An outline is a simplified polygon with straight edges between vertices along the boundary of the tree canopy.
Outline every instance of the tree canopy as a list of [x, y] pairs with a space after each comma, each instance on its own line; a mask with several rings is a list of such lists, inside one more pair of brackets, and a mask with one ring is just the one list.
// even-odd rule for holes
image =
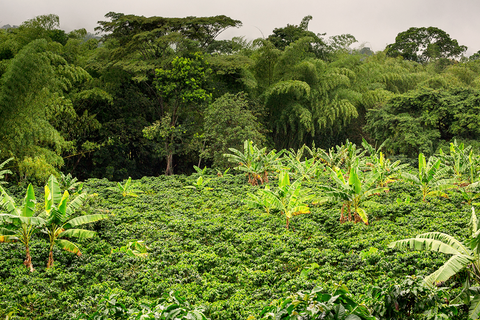
[[457, 59], [467, 50], [467, 46], [459, 45], [457, 40], [451, 39], [449, 34], [439, 28], [433, 27], [412, 27], [405, 31], [398, 34], [395, 40], [395, 43], [387, 45], [386, 49], [387, 55], [394, 57], [401, 56], [405, 59], [421, 63], [425, 63], [431, 60], [440, 58]]

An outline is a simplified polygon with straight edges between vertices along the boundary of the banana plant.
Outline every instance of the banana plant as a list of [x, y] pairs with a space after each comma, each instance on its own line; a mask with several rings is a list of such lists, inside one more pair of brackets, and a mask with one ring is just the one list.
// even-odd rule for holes
[[73, 177], [69, 172], [66, 176], [64, 173], [61, 173], [60, 179], [59, 183], [60, 183], [62, 189], [65, 190], [72, 191], [77, 190], [77, 193], [81, 193], [81, 191], [83, 187], [83, 183], [79, 181], [76, 177]]
[[378, 174], [378, 181], [377, 185], [381, 187], [387, 187], [388, 184], [396, 181], [401, 178], [401, 174], [408, 166], [408, 164], [402, 164], [399, 160], [392, 163], [391, 160], [386, 158], [381, 150], [382, 147], [386, 144], [388, 140], [385, 141], [376, 149], [372, 146], [363, 138], [362, 145], [369, 154], [366, 164], [373, 172]]
[[135, 184], [132, 184], [132, 181], [130, 176], [126, 182], [123, 186], [120, 182], [117, 182], [117, 186], [115, 187], [108, 187], [107, 190], [115, 191], [121, 193], [123, 197], [131, 196], [132, 197], [138, 197], [137, 193], [141, 193], [142, 191], [138, 189], [135, 189]]
[[206, 175], [207, 168], [206, 166], [202, 169], [199, 167], [195, 165], [193, 165], [193, 167], [197, 174], [201, 175], [202, 176]]
[[286, 167], [292, 171], [294, 177], [297, 179], [311, 181], [309, 180], [313, 178], [317, 178], [320, 174], [320, 172], [323, 172], [324, 167], [321, 162], [313, 157], [308, 159], [302, 159], [305, 146], [304, 144], [300, 149], [296, 151], [292, 150], [286, 151], [286, 155], [285, 160]]
[[[0, 164], [0, 180], [4, 180], [5, 174], [11, 174], [12, 172], [10, 170], [6, 169], [2, 170], [3, 168], [6, 164], [14, 159], [13, 157], [10, 158], [1, 163]], [[6, 182], [2, 181], [0, 181], [0, 185], [3, 184], [7, 183]]]
[[470, 303], [469, 319], [478, 319], [480, 316], [480, 287], [471, 287], [470, 283], [480, 284], [480, 225], [473, 206], [470, 222], [471, 236], [464, 243], [447, 234], [439, 232], [431, 232], [418, 235], [414, 238], [405, 239], [393, 242], [388, 246], [392, 248], [419, 250], [426, 250], [443, 253], [451, 256], [442, 266], [424, 279], [427, 286], [432, 287], [444, 282], [461, 272], [466, 271], [468, 275], [463, 287], [463, 291], [458, 298], [463, 298], [465, 303]]
[[207, 187], [207, 185], [211, 180], [210, 178], [206, 179], [203, 178], [203, 176], [199, 176], [196, 181], [193, 185], [186, 186], [183, 188], [193, 189], [199, 191], [209, 191], [214, 189], [212, 188]]
[[396, 181], [400, 179], [402, 173], [408, 166], [408, 164], [402, 164], [399, 160], [392, 163], [390, 159], [385, 158], [382, 152], [380, 152], [375, 156], [371, 158], [372, 162], [368, 163], [367, 165], [371, 164], [372, 170], [374, 173], [378, 174], [378, 186], [383, 187], [387, 187], [388, 184]]
[[244, 150], [242, 152], [234, 148], [229, 148], [231, 154], [224, 154], [224, 157], [228, 158], [229, 161], [238, 164], [234, 169], [245, 172], [248, 177], [248, 182], [253, 185], [263, 184], [268, 182], [268, 173], [276, 169], [280, 162], [280, 157], [283, 151], [277, 152], [273, 150], [267, 153], [265, 148], [260, 149], [249, 140], [244, 140]]
[[343, 164], [346, 152], [346, 149], [342, 149], [337, 146], [337, 152], [335, 152], [333, 148], [331, 148], [327, 151], [320, 148], [316, 148], [313, 152], [313, 156], [315, 159], [319, 159], [326, 167], [329, 167], [333, 169], [339, 169], [342, 165]]
[[458, 191], [459, 190], [466, 204], [471, 206], [472, 205], [479, 205], [480, 203], [476, 202], [472, 202], [480, 198], [480, 194], [479, 189], [480, 185], [480, 181], [477, 181], [467, 185], [459, 187]]
[[279, 177], [278, 188], [275, 190], [263, 189], [264, 196], [273, 203], [273, 208], [278, 209], [286, 218], [286, 228], [289, 229], [290, 219], [298, 215], [310, 213], [309, 206], [305, 203], [313, 199], [313, 195], [311, 195], [309, 189], [302, 188], [300, 180], [290, 183], [289, 175], [287, 171], [280, 171]]
[[456, 182], [459, 186], [464, 186], [474, 182], [477, 179], [480, 167], [480, 164], [477, 156], [473, 153], [472, 146], [465, 147], [463, 143], [458, 144], [456, 140], [450, 144], [449, 154], [445, 154], [440, 148], [439, 155], [440, 160], [441, 159], [445, 166], [450, 167], [454, 174]]
[[[321, 186], [320, 188], [325, 191], [326, 197], [323, 201], [326, 199], [329, 201], [340, 201], [343, 203], [341, 211], [340, 223], [348, 221], [363, 222], [368, 226], [368, 216], [363, 206], [375, 204], [373, 201], [367, 200], [370, 196], [380, 193], [389, 189], [385, 187], [375, 187], [378, 180], [378, 174], [370, 172], [363, 173], [358, 168], [358, 162], [351, 167], [347, 180], [345, 177], [345, 173], [340, 169], [336, 169], [334, 170], [328, 167], [332, 179], [335, 185], [333, 186]], [[345, 208], [347, 211], [348, 217], [344, 216]], [[353, 218], [352, 215], [352, 209], [353, 211]]]
[[402, 178], [411, 183], [419, 187], [422, 193], [422, 200], [425, 201], [427, 196], [436, 196], [447, 197], [447, 195], [444, 191], [454, 188], [454, 179], [443, 178], [450, 173], [450, 168], [448, 167], [441, 168], [441, 159], [437, 159], [430, 157], [427, 162], [422, 152], [419, 156], [418, 172], [416, 175], [408, 173], [402, 173]]
[[96, 232], [87, 230], [74, 228], [82, 225], [109, 218], [106, 214], [95, 214], [73, 217], [74, 213], [82, 204], [86, 197], [86, 193], [79, 194], [75, 199], [69, 201], [70, 194], [66, 190], [62, 195], [57, 179], [51, 174], [45, 187], [45, 210], [42, 217], [46, 222], [43, 232], [48, 235], [49, 241], [49, 256], [47, 268], [52, 267], [54, 263], [53, 254], [53, 250], [54, 246], [58, 246], [68, 251], [77, 254], [79, 257], [81, 254], [80, 250], [76, 244], [64, 238], [77, 238], [82, 239], [95, 237]]
[[143, 240], [137, 241], [138, 240], [128, 241], [127, 245], [117, 248], [113, 248], [110, 253], [113, 253], [122, 252], [131, 257], [136, 257], [147, 258], [148, 256], [148, 251], [150, 248], [145, 244]]
[[244, 200], [248, 207], [253, 208], [264, 210], [268, 214], [270, 214], [270, 210], [275, 208], [275, 197], [270, 191], [269, 185], [265, 185], [265, 188], [257, 190], [257, 194], [247, 193], [248, 199]]
[[39, 217], [34, 216], [36, 200], [33, 187], [30, 183], [27, 188], [26, 194], [22, 205], [17, 206], [14, 199], [7, 194], [4, 189], [0, 186], [1, 197], [0, 208], [5, 208], [6, 213], [0, 214], [0, 242], [9, 242], [18, 241], [22, 242], [25, 247], [26, 253], [26, 257], [24, 264], [32, 273], [34, 270], [30, 253], [30, 243], [33, 235], [41, 226], [45, 225], [46, 221]]
[[367, 150], [362, 150], [357, 148], [356, 144], [355, 144], [351, 142], [347, 139], [346, 143], [340, 147], [336, 146], [338, 150], [345, 150], [344, 154], [343, 167], [345, 168], [346, 172], [350, 172], [350, 171], [353, 166], [357, 166], [358, 168], [360, 161], [361, 163]]

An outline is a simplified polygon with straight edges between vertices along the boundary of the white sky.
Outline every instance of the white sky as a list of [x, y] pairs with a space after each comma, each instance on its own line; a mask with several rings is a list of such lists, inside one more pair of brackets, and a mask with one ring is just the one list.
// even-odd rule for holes
[[458, 40], [459, 44], [468, 46], [467, 56], [480, 50], [480, 0], [296, 0], [95, 0], [0, 0], [0, 26], [7, 24], [18, 25], [24, 21], [43, 14], [57, 14], [60, 18], [61, 28], [67, 31], [84, 27], [91, 33], [99, 20], [105, 20], [104, 15], [110, 11], [147, 16], [180, 17], [225, 15], [243, 22], [243, 27], [236, 29], [230, 29], [223, 33], [220, 38], [230, 38], [234, 36], [244, 36], [250, 40], [271, 34], [273, 29], [291, 24], [298, 25], [304, 16], [312, 14], [313, 18], [309, 25], [309, 30], [318, 33], [327, 33], [326, 37], [347, 33], [353, 34], [358, 41], [353, 47], [363, 44], [375, 51], [383, 50], [387, 44], [394, 42], [397, 34], [411, 27], [437, 27], [447, 32], [453, 38]]

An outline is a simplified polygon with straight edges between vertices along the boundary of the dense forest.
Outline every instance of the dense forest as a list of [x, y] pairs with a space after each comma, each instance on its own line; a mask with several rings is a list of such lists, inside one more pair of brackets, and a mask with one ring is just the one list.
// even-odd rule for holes
[[479, 134], [477, 127], [480, 61], [478, 53], [468, 58], [463, 56], [467, 48], [460, 45], [444, 31], [434, 27], [409, 29], [397, 35], [396, 40], [383, 51], [374, 53], [366, 47], [351, 49], [357, 40], [350, 34], [329, 36], [308, 30], [310, 16], [305, 17], [299, 24], [276, 28], [267, 38], [251, 40], [240, 38], [216, 40], [225, 29], [241, 26], [241, 22], [225, 16], [176, 18], [146, 17], [110, 12], [98, 24], [96, 37], [83, 29], [67, 32], [59, 29], [59, 17], [54, 15], [39, 16], [18, 26], [0, 30], [0, 160], [15, 158], [8, 166], [15, 175], [8, 180], [42, 182], [52, 173], [62, 171], [84, 179], [93, 177], [117, 180], [155, 175], [192, 172], [192, 165], [225, 168], [228, 164], [222, 156], [229, 147], [240, 148], [247, 138], [270, 149], [298, 148], [304, 145], [329, 148], [349, 140], [358, 144], [364, 138], [373, 143], [390, 142], [384, 147], [387, 154], [413, 156], [420, 151], [430, 155], [441, 145], [455, 138], [466, 141], [476, 140]]
[[275, 28], [267, 38], [218, 40], [224, 30], [241, 26], [241, 22], [225, 16], [173, 18], [136, 16], [109, 12], [92, 35], [83, 29], [64, 32], [56, 15], [39, 16], [17, 26], [0, 28], [0, 319], [202, 319], [366, 320], [389, 319], [477, 319], [480, 314], [480, 224], [475, 210], [480, 193], [480, 52], [466, 58], [466, 48], [437, 27], [414, 27], [402, 32], [381, 52], [373, 52], [349, 34], [329, 36], [309, 30], [310, 15], [297, 24]]

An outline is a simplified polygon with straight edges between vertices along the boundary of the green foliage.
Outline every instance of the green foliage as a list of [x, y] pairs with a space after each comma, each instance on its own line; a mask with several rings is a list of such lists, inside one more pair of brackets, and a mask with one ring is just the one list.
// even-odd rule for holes
[[[465, 280], [464, 289], [461, 295], [470, 305], [469, 317], [474, 320], [480, 316], [480, 311], [478, 308], [479, 297], [478, 296], [477, 287], [470, 288], [470, 283], [473, 282], [479, 283], [480, 257], [479, 258], [480, 248], [480, 242], [478, 228], [479, 227], [478, 220], [473, 207], [470, 223], [471, 231], [471, 237], [464, 243], [447, 234], [439, 232], [432, 232], [418, 235], [414, 238], [396, 241], [391, 243], [389, 247], [396, 248], [408, 248], [416, 250], [428, 250], [441, 252], [445, 254], [451, 255], [451, 258], [438, 269], [424, 279], [425, 284], [430, 287], [442, 284], [453, 276], [458, 274], [463, 271], [467, 271], [469, 277]], [[469, 296], [474, 295], [473, 299]]]
[[[367, 198], [373, 195], [387, 190], [387, 187], [376, 187], [379, 177], [378, 173], [372, 172], [362, 173], [359, 168], [358, 163], [350, 168], [347, 178], [345, 178], [345, 173], [340, 169], [336, 169], [334, 170], [329, 167], [330, 175], [335, 185], [333, 186], [323, 186], [321, 187], [325, 192], [327, 198], [320, 201], [339, 201], [344, 205], [342, 205], [340, 222], [353, 221], [357, 222], [361, 221], [368, 225], [368, 217], [364, 208], [359, 206], [363, 203], [368, 203], [372, 204], [372, 202], [367, 200]], [[344, 216], [344, 209], [347, 209], [348, 216]], [[354, 215], [352, 216], [352, 209]]]
[[448, 296], [445, 296], [445, 290], [425, 286], [422, 278], [411, 276], [394, 283], [388, 283], [382, 287], [373, 286], [369, 289], [367, 302], [377, 319], [410, 319], [414, 317], [424, 319], [458, 319], [459, 311], [459, 305], [448, 303]]
[[161, 37], [174, 33], [178, 33], [185, 37], [199, 42], [202, 47], [207, 47], [221, 33], [228, 28], [241, 26], [241, 22], [222, 15], [211, 17], [163, 18], [165, 17], [147, 17], [131, 15], [126, 15], [122, 13], [109, 12], [104, 16], [112, 21], [98, 21], [100, 26], [95, 29], [104, 33], [104, 40], [109, 39], [117, 40], [122, 47], [128, 51], [133, 49], [140, 50], [142, 47], [138, 40], [148, 43], [146, 53], [153, 55], [160, 52], [154, 48], [161, 46]]
[[271, 209], [279, 210], [282, 215], [285, 215], [286, 219], [286, 228], [289, 229], [290, 219], [298, 215], [310, 213], [309, 206], [305, 203], [312, 199], [313, 195], [310, 194], [309, 190], [301, 187], [301, 181], [298, 180], [292, 183], [290, 183], [289, 175], [287, 171], [281, 171], [279, 175], [277, 188], [273, 189], [266, 187], [263, 189], [259, 189], [260, 197], [250, 194], [249, 196], [254, 201], [246, 202], [249, 203], [265, 207], [268, 214]]
[[245, 140], [243, 153], [235, 148], [228, 148], [233, 153], [224, 155], [229, 161], [238, 165], [234, 169], [245, 172], [248, 177], [248, 182], [253, 185], [257, 185], [258, 183], [263, 184], [268, 182], [268, 174], [276, 169], [280, 162], [280, 157], [283, 151], [277, 153], [274, 149], [266, 153], [267, 147], [260, 149], [249, 140]]
[[308, 25], [313, 16], [305, 16], [301, 21], [300, 25], [288, 25], [282, 28], [275, 28], [272, 35], [268, 36], [266, 40], [272, 43], [277, 49], [284, 50], [291, 44], [303, 38], [308, 38], [309, 43], [308, 50], [318, 58], [325, 58], [327, 55], [327, 46], [322, 38], [323, 34], [316, 34], [308, 30]]
[[305, 293], [299, 292], [291, 297], [275, 300], [269, 306], [264, 308], [261, 313], [262, 319], [284, 319], [288, 320], [292, 319], [335, 319], [342, 320], [353, 319], [372, 320], [376, 319], [366, 307], [355, 302], [348, 292], [348, 289], [344, 286], [340, 286], [331, 293], [319, 287], [314, 288], [311, 292]]
[[[285, 163], [287, 168], [291, 171], [295, 179], [304, 180], [310, 181], [311, 179], [318, 178], [321, 174], [324, 169], [324, 167], [319, 159], [314, 156], [314, 152], [309, 148], [304, 145], [296, 152], [292, 149], [286, 151]], [[306, 156], [302, 159], [305, 149], [310, 153], [311, 158], [308, 159]]]
[[479, 136], [475, 125], [477, 118], [478, 101], [479, 92], [474, 89], [464, 88], [441, 90], [423, 88], [394, 97], [383, 107], [369, 111], [366, 129], [376, 141], [390, 141], [384, 146], [389, 152], [398, 153], [414, 156], [420, 152], [432, 155], [442, 140], [448, 141], [454, 137], [475, 139]]
[[64, 162], [61, 153], [72, 148], [73, 144], [67, 141], [61, 132], [65, 127], [55, 122], [65, 117], [74, 119], [78, 119], [75, 111], [70, 100], [63, 96], [75, 86], [88, 81], [91, 77], [85, 70], [79, 67], [70, 65], [58, 52], [61, 46], [42, 39], [37, 39], [27, 44], [11, 60], [1, 78], [0, 95], [0, 146], [17, 159], [17, 168], [22, 178], [31, 177], [43, 183], [45, 176], [55, 172]]
[[419, 155], [418, 170], [418, 174], [405, 173], [407, 172], [402, 173], [402, 177], [407, 181], [420, 188], [423, 201], [426, 201], [426, 196], [436, 196], [447, 197], [447, 194], [443, 191], [453, 188], [454, 179], [446, 178], [451, 168], [446, 167], [441, 168], [441, 159], [437, 159], [433, 157], [430, 157], [427, 162], [425, 157], [421, 152]]
[[[440, 170], [447, 170], [457, 186], [444, 200], [433, 196], [426, 202], [420, 189], [399, 178], [407, 166], [389, 158], [417, 164], [399, 153], [416, 158], [420, 151], [430, 155], [457, 137], [463, 141], [477, 141], [479, 65], [475, 59], [459, 61], [444, 58], [440, 42], [416, 52], [417, 58], [431, 60], [422, 64], [381, 52], [366, 56], [348, 48], [355, 41], [352, 35], [331, 36], [328, 42], [307, 29], [309, 16], [299, 25], [276, 29], [270, 40], [214, 40], [221, 31], [241, 23], [224, 16], [205, 18], [160, 18], [109, 13], [98, 29], [105, 32], [101, 42], [83, 29], [66, 33], [60, 29], [57, 15], [36, 17], [18, 28], [0, 32], [0, 148], [16, 160], [7, 165], [20, 184], [10, 183], [0, 209], [6, 230], [3, 241], [21, 234], [23, 218], [14, 217], [8, 206], [24, 196], [25, 181], [43, 184], [53, 173], [64, 185], [48, 182], [46, 225], [56, 220], [87, 222], [85, 218], [112, 211], [111, 218], [80, 229], [67, 224], [59, 232], [60, 239], [49, 253], [50, 240], [32, 232], [42, 226], [32, 224], [29, 248], [32, 261], [57, 261], [55, 268], [38, 268], [33, 274], [21, 265], [25, 258], [23, 242], [7, 242], [0, 246], [0, 318], [50, 319], [101, 318], [155, 317], [168, 309], [171, 317], [201, 317], [195, 310], [212, 319], [253, 319], [274, 299], [281, 299], [283, 306], [272, 306], [271, 312], [283, 313], [283, 317], [310, 317], [306, 302], [281, 298], [322, 286], [322, 293], [308, 294], [310, 304], [325, 304], [335, 316], [355, 318], [343, 301], [333, 295], [339, 282], [348, 286], [357, 311], [365, 307], [379, 319], [467, 319], [467, 306], [478, 307], [477, 288], [461, 286], [470, 275], [464, 269], [437, 289], [420, 286], [417, 280], [441, 267], [445, 260], [442, 252], [394, 252], [387, 244], [414, 235], [442, 230], [467, 244], [465, 205], [476, 204], [478, 196], [478, 152], [455, 142], [449, 154], [440, 154]], [[142, 178], [139, 197], [123, 197], [108, 191], [117, 183], [92, 178], [67, 195], [63, 191], [76, 183], [75, 178], [57, 174], [60, 168], [80, 178], [97, 177], [119, 180], [176, 171], [191, 173], [193, 163], [224, 166], [227, 159], [251, 180], [248, 186], [246, 178], [200, 168], [193, 176]], [[349, 207], [355, 217], [368, 210], [368, 226], [351, 222], [338, 223], [338, 211]], [[148, 259], [140, 259], [134, 252], [144, 250], [133, 243], [125, 243], [127, 239], [143, 239], [149, 244]], [[379, 142], [387, 141], [381, 148], [357, 147], [364, 136]], [[361, 196], [356, 210], [354, 197], [375, 191], [375, 203]], [[83, 204], [63, 217], [63, 211], [76, 201]], [[58, 248], [58, 244], [83, 255], [78, 258]], [[71, 243], [75, 235], [96, 235], [95, 242], [79, 237]], [[294, 227], [283, 228], [296, 213]], [[265, 145], [288, 150], [267, 152]], [[311, 194], [323, 205], [310, 205]], [[219, 159], [229, 146], [233, 155]], [[213, 190], [191, 193], [191, 188]], [[369, 283], [377, 288], [367, 295]], [[158, 304], [159, 296], [170, 300]], [[218, 99], [207, 107], [211, 98]]]
[[83, 185], [76, 177], [73, 177], [69, 172], [66, 176], [64, 173], [61, 173], [60, 181], [59, 182], [61, 189], [69, 191], [73, 191], [77, 189], [77, 193], [80, 193], [82, 189]]
[[387, 55], [394, 57], [401, 56], [405, 59], [421, 63], [427, 62], [433, 59], [445, 58], [449, 58], [453, 59], [457, 58], [467, 50], [467, 46], [460, 46], [456, 40], [451, 38], [445, 31], [435, 27], [419, 27], [421, 28], [413, 27], [405, 31], [398, 34], [394, 44], [389, 44], [386, 49]]
[[[11, 171], [7, 169], [3, 169], [8, 163], [14, 159], [13, 157], [6, 160], [1, 163], [0, 164], [0, 179], [2, 180], [4, 179], [6, 174], [12, 174], [12, 172]], [[4, 181], [0, 181], [0, 185], [7, 183]]]
[[274, 81], [265, 92], [265, 105], [271, 120], [269, 128], [274, 132], [274, 143], [282, 148], [298, 148], [305, 143], [307, 136], [315, 137], [318, 133], [328, 129], [344, 127], [353, 119], [358, 116], [356, 105], [361, 95], [351, 88], [352, 80], [355, 76], [351, 70], [328, 65], [319, 59], [315, 59], [308, 55], [306, 49], [309, 43], [307, 38], [302, 38], [288, 46], [276, 62], [274, 66]]
[[95, 237], [95, 232], [89, 230], [73, 228], [81, 225], [94, 222], [108, 218], [108, 215], [100, 214], [82, 215], [74, 218], [74, 213], [82, 204], [86, 197], [85, 193], [80, 194], [73, 200], [69, 202], [69, 194], [67, 190], [62, 194], [60, 187], [56, 178], [52, 175], [45, 186], [45, 210], [42, 215], [46, 221], [45, 226], [42, 231], [49, 237], [49, 256], [47, 268], [53, 267], [53, 249], [55, 245], [80, 256], [81, 254], [80, 250], [76, 244], [66, 239], [71, 237], [83, 239]]
[[401, 178], [402, 172], [407, 168], [408, 164], [401, 164], [399, 160], [393, 162], [389, 159], [385, 158], [384, 154], [380, 150], [387, 142], [386, 140], [377, 150], [373, 147], [365, 140], [363, 140], [362, 145], [369, 154], [369, 158], [367, 161], [366, 165], [371, 167], [372, 172], [378, 175], [378, 186], [382, 187], [386, 187], [390, 183], [395, 181]]
[[181, 121], [182, 117], [191, 117], [193, 112], [198, 112], [194, 106], [209, 100], [212, 96], [204, 88], [207, 75], [212, 71], [206, 64], [203, 56], [200, 52], [196, 52], [192, 58], [186, 57], [175, 57], [171, 62], [168, 69], [156, 69], [156, 79], [155, 84], [161, 98], [161, 109], [162, 117], [161, 122], [157, 122], [143, 130], [145, 137], [151, 140], [157, 140], [164, 145], [164, 150], [167, 160], [167, 168], [165, 172], [168, 175], [173, 174], [173, 155], [177, 153], [179, 148], [182, 149], [182, 145], [177, 143], [177, 140], [184, 136], [186, 131], [181, 125]]
[[138, 241], [134, 240], [135, 241], [130, 241], [124, 246], [116, 248], [112, 248], [111, 254], [115, 253], [122, 252], [129, 256], [134, 257], [148, 258], [148, 254], [147, 250], [152, 249], [146, 245], [143, 240]]
[[[370, 284], [386, 290], [409, 275], [419, 276], [432, 273], [445, 262], [445, 257], [434, 252], [420, 251], [393, 252], [387, 245], [393, 241], [441, 229], [461, 240], [466, 236], [465, 227], [468, 223], [461, 196], [453, 192], [448, 200], [433, 198], [427, 203], [422, 202], [419, 190], [402, 181], [390, 184], [390, 192], [377, 195], [375, 201], [382, 205], [368, 208], [369, 225], [337, 222], [342, 203], [308, 207], [311, 213], [294, 216], [294, 228], [285, 229], [285, 217], [274, 207], [267, 215], [258, 210], [248, 209], [244, 202], [249, 193], [259, 195], [256, 190], [265, 188], [248, 185], [242, 175], [215, 176], [206, 172], [204, 176], [214, 190], [207, 192], [192, 192], [184, 187], [195, 183], [199, 175], [146, 177], [136, 181], [145, 192], [138, 197], [120, 198], [106, 189], [117, 184], [103, 179], [85, 180], [84, 189], [99, 194], [95, 197], [87, 197], [82, 207], [77, 211], [79, 216], [99, 213], [99, 208], [112, 214], [110, 218], [91, 225], [88, 229], [97, 233], [95, 240], [77, 239], [76, 243], [83, 254], [79, 258], [54, 246], [55, 268], [37, 268], [31, 275], [21, 264], [25, 257], [20, 243], [7, 243], [0, 246], [0, 271], [2, 275], [0, 317], [15, 309], [19, 318], [74, 319], [83, 313], [89, 315], [105, 309], [110, 293], [118, 294], [110, 312], [122, 308], [122, 316], [128, 317], [128, 310], [143, 310], [142, 304], [154, 309], [158, 298], [171, 291], [176, 291], [194, 306], [205, 306], [203, 314], [211, 320], [260, 318], [261, 310], [275, 299], [290, 296], [299, 291], [306, 293], [320, 285], [326, 294], [334, 293], [336, 282], [347, 285], [354, 303], [368, 306], [371, 311], [380, 306], [395, 310], [395, 300], [381, 299], [375, 303], [366, 296]], [[423, 311], [439, 314], [445, 298], [452, 300], [460, 289], [451, 281], [452, 287], [442, 288], [439, 300], [426, 300], [428, 292], [416, 296], [418, 319]], [[143, 239], [149, 247], [147, 260], [121, 253], [111, 254], [112, 248], [127, 244], [127, 239]], [[48, 261], [48, 241], [36, 234], [31, 246], [32, 261]], [[330, 184], [328, 175], [322, 173], [320, 177], [302, 182], [302, 190], [310, 189], [311, 193], [323, 196], [317, 185]], [[466, 319], [464, 303], [460, 302], [457, 315], [449, 319]], [[405, 310], [412, 300], [398, 297], [399, 310]], [[408, 194], [413, 200], [408, 204], [397, 204], [395, 200]], [[267, 184], [277, 193], [277, 178]], [[413, 290], [412, 286], [404, 285], [399, 291]], [[11, 186], [12, 193], [18, 188]], [[387, 316], [378, 319], [392, 319]]]
[[18, 240], [25, 246], [26, 254], [24, 264], [32, 273], [34, 270], [30, 253], [30, 244], [33, 234], [47, 222], [44, 219], [34, 216], [36, 199], [33, 186], [29, 183], [24, 200], [21, 206], [17, 206], [14, 199], [6, 193], [6, 191], [0, 186], [1, 197], [0, 200], [0, 211], [4, 206], [6, 213], [0, 215], [0, 242], [10, 242]]
[[205, 309], [191, 306], [187, 301], [179, 296], [178, 292], [171, 292], [168, 294], [164, 294], [163, 297], [152, 303], [139, 303], [138, 306], [128, 307], [124, 304], [120, 302], [116, 293], [112, 293], [101, 298], [98, 310], [93, 313], [80, 316], [77, 320], [107, 320], [112, 318], [117, 319], [127, 319], [131, 320], [144, 319], [179, 320], [183, 319], [188, 320], [210, 320], [203, 313]]
[[458, 144], [456, 140], [450, 144], [449, 154], [444, 154], [440, 148], [439, 153], [439, 157], [444, 165], [450, 167], [454, 174], [455, 178], [457, 184], [461, 185], [465, 183], [470, 184], [476, 181], [479, 174], [480, 167], [478, 161], [478, 156], [473, 153], [472, 146], [465, 147], [464, 143]]
[[107, 188], [108, 190], [115, 191], [119, 193], [124, 197], [130, 196], [131, 197], [138, 197], [137, 193], [141, 193], [143, 191], [139, 189], [135, 189], [137, 185], [133, 184], [132, 185], [132, 180], [130, 176], [123, 186], [119, 181], [115, 187], [111, 187]]
[[263, 133], [262, 126], [258, 119], [254, 115], [250, 109], [245, 95], [241, 93], [234, 95], [227, 93], [218, 99], [206, 109], [204, 117], [204, 149], [200, 156], [205, 159], [213, 160], [213, 167], [226, 168], [228, 163], [223, 155], [228, 152], [228, 148], [233, 148], [237, 149], [241, 148], [245, 140], [250, 140], [257, 145], [264, 145], [266, 139]]
[[185, 186], [185, 188], [193, 189], [197, 191], [206, 191], [213, 190], [213, 188], [209, 188], [205, 186], [210, 182], [211, 179], [205, 179], [203, 178], [205, 177], [201, 176], [197, 178], [196, 182], [192, 185], [188, 186]]

